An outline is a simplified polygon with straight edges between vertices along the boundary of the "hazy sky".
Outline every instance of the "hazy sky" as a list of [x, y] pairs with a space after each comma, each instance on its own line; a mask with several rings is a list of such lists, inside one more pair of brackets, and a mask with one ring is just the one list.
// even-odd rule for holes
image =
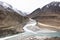
[[60, 1], [58, 0], [1, 0], [8, 3], [12, 5], [13, 7], [18, 9], [24, 12], [26, 12], [30, 13], [34, 10], [38, 8], [40, 8], [49, 3], [53, 1]]

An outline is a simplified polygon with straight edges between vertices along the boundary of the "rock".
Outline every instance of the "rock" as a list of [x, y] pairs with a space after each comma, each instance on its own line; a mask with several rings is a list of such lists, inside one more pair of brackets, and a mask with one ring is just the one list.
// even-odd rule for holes
[[31, 35], [29, 36], [25, 36], [22, 38], [19, 39], [21, 40], [60, 40], [60, 37], [56, 37], [44, 36], [35, 36]]

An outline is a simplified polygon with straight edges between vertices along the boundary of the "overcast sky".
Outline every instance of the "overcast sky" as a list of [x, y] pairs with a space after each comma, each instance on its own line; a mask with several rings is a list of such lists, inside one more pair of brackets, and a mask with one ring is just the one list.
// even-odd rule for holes
[[21, 11], [30, 13], [34, 10], [38, 8], [41, 8], [45, 5], [53, 1], [60, 1], [58, 0], [0, 0], [1, 1], [7, 2], [8, 3], [12, 5], [13, 7], [19, 9], [17, 10], [21, 10]]

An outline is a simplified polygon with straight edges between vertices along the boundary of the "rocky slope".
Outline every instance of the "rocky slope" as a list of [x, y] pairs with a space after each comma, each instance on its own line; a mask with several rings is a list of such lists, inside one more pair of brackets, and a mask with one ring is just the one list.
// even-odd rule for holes
[[[38, 21], [38, 25], [43, 27], [50, 27], [51, 28], [59, 29], [60, 30], [60, 2], [56, 2], [55, 1], [48, 4], [44, 6], [40, 10], [36, 10], [36, 11], [32, 12], [32, 14], [30, 14], [31, 16], [28, 16], [35, 20]], [[35, 16], [35, 15], [37, 15]], [[37, 12], [36, 11], [37, 11]], [[35, 13], [36, 12], [36, 13]], [[33, 17], [34, 16], [34, 17]], [[42, 24], [41, 24], [42, 23]]]
[[[5, 35], [9, 33], [9, 30], [11, 34], [13, 31], [16, 32], [23, 32], [23, 26], [27, 23], [28, 19], [29, 18], [21, 16], [22, 12], [17, 10], [16, 8], [16, 10], [10, 5], [4, 2], [1, 2], [0, 0], [0, 35], [4, 34]], [[12, 31], [12, 32], [11, 33], [11, 31]]]
[[[60, 29], [60, 5], [59, 7], [60, 3], [60, 2], [52, 2], [44, 6], [41, 10], [42, 10], [42, 14], [39, 15], [37, 19], [39, 22], [45, 24], [44, 26], [45, 26], [49, 27], [50, 25], [50, 27]], [[49, 26], [47, 26], [47, 25], [48, 25]]]

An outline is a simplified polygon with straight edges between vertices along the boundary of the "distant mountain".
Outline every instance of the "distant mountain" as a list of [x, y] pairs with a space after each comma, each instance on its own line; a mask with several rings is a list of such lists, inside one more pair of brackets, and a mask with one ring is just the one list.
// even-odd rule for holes
[[41, 9], [40, 11], [40, 8], [37, 8], [37, 9], [33, 11], [33, 12], [26, 16], [26, 17], [33, 18], [39, 15], [37, 14], [40, 13]]
[[60, 15], [60, 2], [54, 2], [56, 1], [52, 2], [42, 7], [41, 9], [39, 8], [32, 12], [31, 14], [27, 15], [27, 17], [29, 17], [33, 19], [37, 19], [35, 20], [39, 19], [44, 18], [53, 18], [53, 19], [60, 16], [59, 13]]
[[48, 11], [55, 12], [60, 12], [60, 2], [54, 2], [56, 1], [52, 2], [44, 6], [41, 10], [44, 12], [50, 12]]

